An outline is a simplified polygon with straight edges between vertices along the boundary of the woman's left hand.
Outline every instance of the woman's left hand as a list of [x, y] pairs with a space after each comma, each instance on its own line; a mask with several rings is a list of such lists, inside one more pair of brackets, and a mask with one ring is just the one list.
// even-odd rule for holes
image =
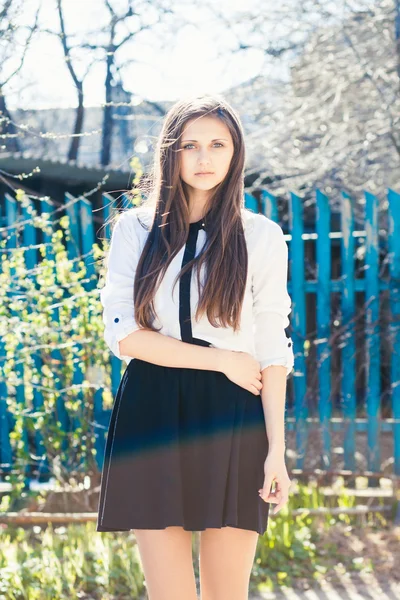
[[[284, 456], [284, 451], [272, 451], [269, 452], [264, 464], [264, 481], [263, 488], [259, 492], [260, 497], [266, 502], [275, 503], [277, 504], [272, 514], [277, 514], [282, 507], [287, 503], [289, 496], [289, 490], [291, 482], [287, 472]], [[275, 489], [271, 492], [271, 487], [274, 481], [275, 483]]]

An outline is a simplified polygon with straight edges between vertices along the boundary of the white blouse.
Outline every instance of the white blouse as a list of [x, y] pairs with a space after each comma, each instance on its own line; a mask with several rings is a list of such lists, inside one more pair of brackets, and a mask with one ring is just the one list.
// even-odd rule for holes
[[[270, 365], [286, 365], [287, 377], [294, 369], [294, 359], [292, 339], [286, 335], [291, 309], [291, 299], [287, 291], [288, 249], [281, 226], [265, 216], [242, 208], [242, 219], [247, 247], [249, 275], [241, 313], [240, 329], [235, 332], [232, 327], [212, 327], [205, 313], [198, 322], [195, 317], [198, 300], [197, 278], [192, 270], [190, 285], [190, 303], [192, 336], [208, 342], [217, 348], [248, 352], [259, 361], [261, 370]], [[103, 307], [104, 339], [115, 356], [129, 363], [133, 357], [120, 355], [119, 342], [139, 328], [134, 318], [133, 287], [137, 264], [151, 226], [154, 212], [146, 207], [134, 207], [120, 214], [112, 232], [106, 268], [105, 286], [100, 289], [100, 299]], [[154, 305], [157, 316], [154, 325], [161, 328], [160, 333], [177, 339], [182, 340], [179, 316], [179, 280], [172, 293], [173, 281], [181, 268], [186, 246], [185, 244], [171, 262], [154, 298]], [[207, 235], [206, 229], [199, 227], [195, 244], [195, 257], [201, 251]], [[200, 281], [204, 282], [204, 263], [200, 273]]]

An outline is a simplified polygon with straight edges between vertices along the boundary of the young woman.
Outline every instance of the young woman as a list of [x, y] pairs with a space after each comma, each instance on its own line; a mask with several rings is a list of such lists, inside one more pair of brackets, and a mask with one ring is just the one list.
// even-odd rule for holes
[[114, 354], [127, 362], [114, 403], [107, 438], [101, 484], [97, 531], [135, 531], [150, 600], [193, 600], [197, 598], [192, 559], [192, 531], [200, 531], [200, 580], [202, 600], [245, 600], [258, 539], [266, 530], [270, 503], [276, 503], [274, 514], [287, 502], [290, 483], [284, 460], [284, 409], [287, 378], [294, 365], [291, 339], [285, 335], [292, 303], [287, 291], [288, 249], [280, 226], [266, 217], [244, 209], [244, 170], [245, 152], [242, 126], [236, 112], [222, 98], [209, 96], [177, 102], [167, 113], [156, 149], [152, 186], [145, 203], [121, 213], [113, 230], [108, 256], [105, 286], [101, 290], [106, 342]]

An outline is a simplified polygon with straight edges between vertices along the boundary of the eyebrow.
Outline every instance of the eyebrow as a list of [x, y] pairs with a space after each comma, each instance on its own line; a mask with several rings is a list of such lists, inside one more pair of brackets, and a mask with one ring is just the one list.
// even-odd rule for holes
[[[210, 141], [212, 141], [212, 142], [220, 140], [228, 141], [230, 141], [224, 138], [217, 138]], [[182, 140], [182, 143], [190, 141], [196, 142], [199, 140], [192, 140], [186, 139], [188, 140]]]

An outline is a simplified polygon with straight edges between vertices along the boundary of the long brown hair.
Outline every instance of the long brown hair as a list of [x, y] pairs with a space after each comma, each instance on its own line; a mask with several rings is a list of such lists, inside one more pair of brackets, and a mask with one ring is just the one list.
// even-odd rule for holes
[[[208, 115], [216, 117], [225, 123], [229, 129], [233, 140], [234, 151], [229, 170], [223, 181], [213, 189], [205, 208], [206, 218], [207, 241], [199, 255], [185, 265], [178, 274], [174, 283], [174, 287], [181, 276], [193, 266], [197, 274], [199, 301], [195, 316], [196, 320], [206, 312], [210, 323], [215, 327], [233, 327], [235, 331], [240, 327], [240, 314], [245, 291], [248, 266], [248, 258], [241, 213], [244, 208], [244, 174], [245, 152], [243, 131], [239, 116], [231, 106], [219, 96], [208, 95], [178, 101], [170, 109], [166, 115], [155, 151], [150, 191], [141, 206], [153, 207], [154, 215], [151, 227], [137, 266], [134, 288], [135, 319], [140, 326], [158, 331], [152, 324], [155, 314], [153, 299], [158, 286], [172, 260], [186, 242], [189, 230], [189, 205], [180, 176], [180, 160], [179, 143], [185, 124], [191, 119]], [[204, 262], [206, 275], [204, 289], [200, 290], [200, 269]]]

